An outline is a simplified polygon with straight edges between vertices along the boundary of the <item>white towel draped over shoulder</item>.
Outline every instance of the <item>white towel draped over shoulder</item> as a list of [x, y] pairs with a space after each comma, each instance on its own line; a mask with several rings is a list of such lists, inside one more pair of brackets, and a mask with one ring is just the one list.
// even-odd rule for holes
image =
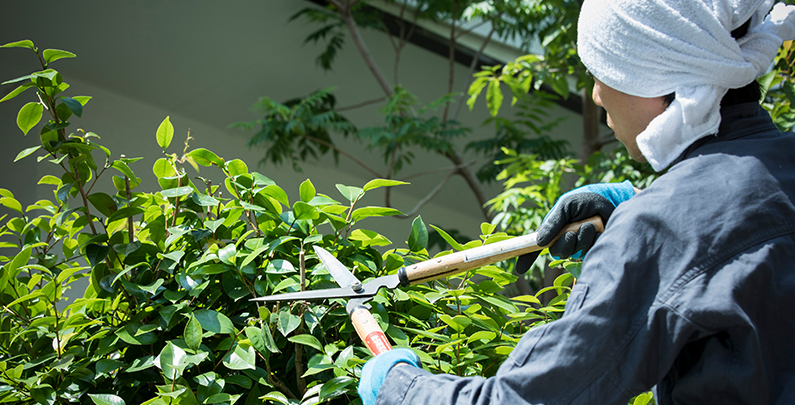
[[[675, 99], [666, 111], [653, 120], [636, 140], [640, 150], [656, 171], [664, 170], [691, 144], [702, 137], [716, 133], [720, 123], [720, 101], [729, 89], [742, 87], [750, 83], [767, 70], [784, 40], [795, 39], [795, 7], [779, 3], [771, 10], [774, 0], [586, 0], [581, 10], [578, 28], [578, 52], [583, 62], [596, 78], [611, 88], [639, 97], [655, 97], [675, 93]], [[729, 33], [750, 19], [752, 24], [748, 34], [737, 41]]]

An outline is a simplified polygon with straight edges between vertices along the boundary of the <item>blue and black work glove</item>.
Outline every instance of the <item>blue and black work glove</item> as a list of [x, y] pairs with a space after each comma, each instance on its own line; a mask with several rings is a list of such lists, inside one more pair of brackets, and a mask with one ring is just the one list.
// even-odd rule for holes
[[[617, 206], [635, 195], [635, 189], [628, 180], [621, 183], [603, 183], [588, 185], [570, 191], [562, 195], [547, 215], [537, 231], [537, 241], [540, 246], [547, 246], [568, 224], [599, 215], [606, 226], [610, 216]], [[593, 245], [599, 236], [594, 225], [589, 223], [584, 223], [577, 232], [567, 232], [553, 245], [549, 249], [550, 254], [557, 259], [567, 257], [578, 259], [583, 257]], [[541, 252], [532, 252], [517, 258], [516, 269], [520, 274], [524, 274], [533, 264]]]
[[412, 350], [404, 348], [398, 348], [381, 353], [367, 362], [362, 369], [358, 392], [363, 404], [364, 405], [374, 405], [378, 394], [385, 379], [392, 367], [401, 362], [409, 364], [419, 368], [421, 363], [420, 359]]

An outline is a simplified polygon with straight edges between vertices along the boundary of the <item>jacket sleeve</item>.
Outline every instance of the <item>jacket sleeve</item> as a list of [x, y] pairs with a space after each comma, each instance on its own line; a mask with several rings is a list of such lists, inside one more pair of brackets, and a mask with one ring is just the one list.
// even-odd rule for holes
[[[530, 330], [520, 341], [494, 377], [489, 378], [436, 375], [411, 367], [397, 367], [390, 371], [378, 396], [377, 405], [406, 404], [464, 405], [469, 404], [626, 404], [628, 399], [651, 388], [668, 372], [683, 344], [707, 332], [677, 311], [674, 301], [676, 285], [660, 280], [659, 270], [670, 264], [660, 261], [659, 257], [672, 257], [677, 247], [674, 242], [664, 246], [659, 241], [641, 236], [643, 224], [635, 219], [621, 231], [605, 232], [586, 258], [582, 276], [573, 289], [566, 306], [565, 315], [559, 320]], [[625, 238], [631, 236], [634, 242], [629, 247]], [[658, 229], [655, 235], [665, 234], [666, 229]]]

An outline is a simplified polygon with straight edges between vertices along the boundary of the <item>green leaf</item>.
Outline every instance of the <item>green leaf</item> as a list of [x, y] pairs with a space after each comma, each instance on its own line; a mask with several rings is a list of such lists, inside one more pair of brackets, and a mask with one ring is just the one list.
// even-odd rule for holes
[[168, 342], [157, 357], [155, 359], [154, 364], [161, 369], [165, 377], [169, 380], [174, 380], [180, 377], [185, 369], [189, 364], [186, 362], [187, 354], [183, 349], [170, 342]]
[[517, 296], [511, 297], [511, 300], [527, 303], [532, 304], [541, 305], [541, 304], [540, 300], [536, 297], [532, 295], [520, 295], [522, 296]]
[[309, 220], [316, 219], [320, 217], [320, 212], [317, 208], [302, 201], [297, 201], [293, 206], [293, 210], [296, 220]]
[[311, 181], [308, 179], [301, 183], [299, 190], [300, 190], [300, 198], [302, 202], [309, 203], [315, 197], [316, 191], [314, 186]]
[[193, 192], [191, 199], [198, 205], [204, 207], [213, 207], [218, 206], [219, 202], [216, 198], [207, 195]]
[[161, 123], [158, 128], [156, 134], [156, 139], [159, 146], [163, 149], [167, 149], [171, 142], [174, 134], [174, 128], [170, 121], [169, 115]]
[[235, 266], [234, 260], [237, 252], [235, 244], [229, 244], [223, 248], [218, 251], [218, 257], [221, 261], [229, 264]]
[[248, 168], [246, 164], [242, 160], [238, 159], [231, 160], [233, 161], [226, 162], [226, 168], [230, 176], [235, 176], [248, 173]]
[[121, 397], [111, 394], [88, 394], [92, 401], [97, 405], [126, 405], [125, 401]]
[[157, 293], [158, 288], [164, 283], [164, 281], [161, 277], [160, 279], [158, 279], [153, 283], [149, 285], [143, 286], [145, 285], [140, 285], [138, 286], [140, 289], [153, 295], [156, 295]]
[[285, 191], [280, 187], [276, 185], [267, 185], [261, 192], [266, 195], [274, 199], [285, 206], [290, 206], [289, 200], [287, 195]]
[[19, 201], [14, 198], [10, 197], [3, 197], [1, 198], [0, 199], [0, 205], [2, 205], [14, 210], [22, 214], [23, 212], [21, 204]]
[[4, 44], [5, 45], [0, 46], [0, 48], [27, 48], [32, 50], [37, 53], [37, 48], [35, 47], [33, 42], [30, 40], [20, 40], [22, 41], [18, 41]]
[[43, 105], [37, 102], [29, 102], [22, 107], [19, 112], [17, 118], [17, 124], [25, 136], [28, 132], [40, 122], [43, 112]]
[[74, 53], [62, 50], [52, 49], [47, 49], [43, 51], [43, 56], [47, 65], [59, 59], [66, 58], [75, 58], [76, 56]]
[[273, 391], [258, 398], [263, 401], [273, 401], [283, 405], [291, 405], [291, 402], [285, 395], [278, 391]]
[[419, 216], [413, 220], [412, 225], [411, 231], [409, 236], [408, 241], [409, 250], [413, 252], [419, 252], [427, 247], [428, 239], [428, 234], [427, 229], [425, 225], [420, 216]]
[[442, 229], [431, 224], [429, 224], [452, 248], [459, 251], [461, 250], [465, 250], [465, 247], [459, 243], [452, 237], [446, 232]]
[[354, 210], [351, 217], [354, 221], [358, 221], [370, 217], [382, 217], [400, 215], [404, 214], [400, 211], [392, 208], [380, 207], [365, 207]]
[[410, 184], [411, 183], [401, 181], [384, 179], [375, 179], [368, 182], [363, 188], [364, 192], [365, 192], [381, 187], [388, 187], [400, 185]]
[[109, 217], [118, 210], [118, 206], [111, 196], [104, 193], [99, 192], [89, 195], [88, 198], [89, 202], [101, 213], [107, 217]]
[[345, 388], [349, 386], [355, 382], [355, 380], [348, 376], [340, 376], [332, 379], [324, 383], [320, 391], [319, 395], [321, 401], [325, 401], [339, 396], [344, 394], [348, 392]]
[[82, 116], [83, 109], [83, 105], [78, 101], [72, 98], [68, 97], [60, 97], [61, 101], [67, 106], [72, 113], [78, 117]]
[[502, 296], [498, 295], [489, 296], [485, 295], [478, 295], [478, 299], [479, 298], [494, 306], [504, 309], [507, 313], [514, 313], [519, 312], [515, 305], [506, 298]]
[[163, 197], [170, 198], [175, 198], [184, 196], [190, 194], [195, 190], [190, 186], [182, 186], [184, 187], [179, 187], [162, 190], [161, 193]]
[[111, 167], [116, 169], [129, 178], [131, 183], [138, 178], [125, 162], [117, 160], [111, 163]]
[[109, 246], [92, 243], [87, 245], [85, 249], [85, 254], [91, 265], [93, 267], [106, 258], [110, 250]]
[[123, 208], [116, 211], [110, 216], [108, 217], [107, 222], [109, 224], [118, 220], [125, 219], [132, 216], [144, 213], [145, 212], [141, 207], [133, 206], [132, 207], [128, 206], [128, 207]]
[[207, 167], [213, 165], [215, 165], [219, 167], [223, 167], [224, 163], [223, 159], [219, 157], [213, 152], [204, 148], [197, 148], [187, 153], [186, 156], [193, 158], [196, 163], [203, 166]]
[[14, 162], [16, 162], [30, 155], [42, 147], [40, 145], [32, 147], [28, 148], [27, 148], [19, 153], [14, 160]]
[[500, 80], [491, 80], [488, 85], [486, 97], [487, 105], [492, 116], [493, 117], [497, 115], [503, 101], [503, 96], [502, 92], [500, 88]]
[[21, 85], [1, 99], [0, 98], [0, 103], [14, 98], [29, 88], [33, 87], [36, 85], [34, 83], [30, 82]]
[[200, 323], [202, 328], [205, 330], [216, 333], [234, 333], [234, 327], [232, 321], [225, 315], [212, 310], [199, 310], [192, 313]]
[[280, 311], [278, 321], [277, 328], [285, 337], [297, 328], [300, 324], [301, 318], [290, 313], [289, 311], [284, 310]]
[[237, 343], [232, 351], [225, 356], [222, 363], [228, 368], [232, 370], [241, 370], [256, 369], [255, 361], [256, 357], [256, 353], [253, 346], [242, 343]]
[[304, 334], [300, 335], [293, 336], [288, 338], [289, 341], [300, 344], [312, 347], [316, 349], [320, 352], [324, 352], [322, 346], [319, 340], [313, 336], [308, 334]]
[[359, 241], [362, 243], [362, 247], [379, 246], [389, 246], [392, 242], [384, 236], [373, 231], [360, 229], [355, 229], [351, 234], [348, 239], [351, 240]]
[[136, 345], [149, 345], [158, 341], [158, 337], [155, 333], [150, 331], [141, 334], [137, 333], [143, 328], [139, 324], [135, 323], [136, 324], [129, 324], [118, 330], [115, 333], [121, 340], [129, 344]]
[[364, 190], [360, 188], [356, 187], [347, 186], [340, 184], [336, 184], [336, 187], [343, 196], [352, 203], [359, 199], [364, 192]]

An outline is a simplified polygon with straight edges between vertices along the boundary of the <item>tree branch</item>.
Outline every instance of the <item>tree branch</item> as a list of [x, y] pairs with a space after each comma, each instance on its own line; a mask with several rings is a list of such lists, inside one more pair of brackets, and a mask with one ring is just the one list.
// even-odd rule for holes
[[493, 216], [486, 207], [488, 200], [481, 184], [471, 170], [463, 164], [463, 160], [460, 155], [459, 156], [455, 150], [452, 150], [444, 155], [456, 165], [465, 166], [457, 170], [457, 171], [465, 180], [475, 196], [479, 204], [482, 213], [487, 222], [491, 222]]
[[[448, 53], [448, 67], [449, 73], [447, 94], [452, 92], [454, 84], [455, 60], [456, 30], [456, 18], [458, 11], [458, 0], [455, 0], [451, 17], [450, 37], [450, 41]], [[442, 118], [442, 122], [446, 122], [450, 106], [448, 102], [445, 106]]]
[[392, 86], [381, 70], [363, 39], [352, 14], [352, 7], [355, 2], [345, 7], [340, 7], [339, 2], [333, 3], [339, 8], [342, 18], [348, 29], [352, 39], [364, 60], [365, 63], [386, 95], [391, 96], [394, 92]]
[[471, 62], [467, 75], [467, 81], [462, 91], [462, 95], [459, 98], [456, 104], [456, 110], [452, 118], [455, 121], [460, 114], [461, 108], [464, 104], [464, 99], [473, 80], [474, 71], [487, 45], [490, 41], [493, 35], [496, 30], [492, 27], [489, 33]]

